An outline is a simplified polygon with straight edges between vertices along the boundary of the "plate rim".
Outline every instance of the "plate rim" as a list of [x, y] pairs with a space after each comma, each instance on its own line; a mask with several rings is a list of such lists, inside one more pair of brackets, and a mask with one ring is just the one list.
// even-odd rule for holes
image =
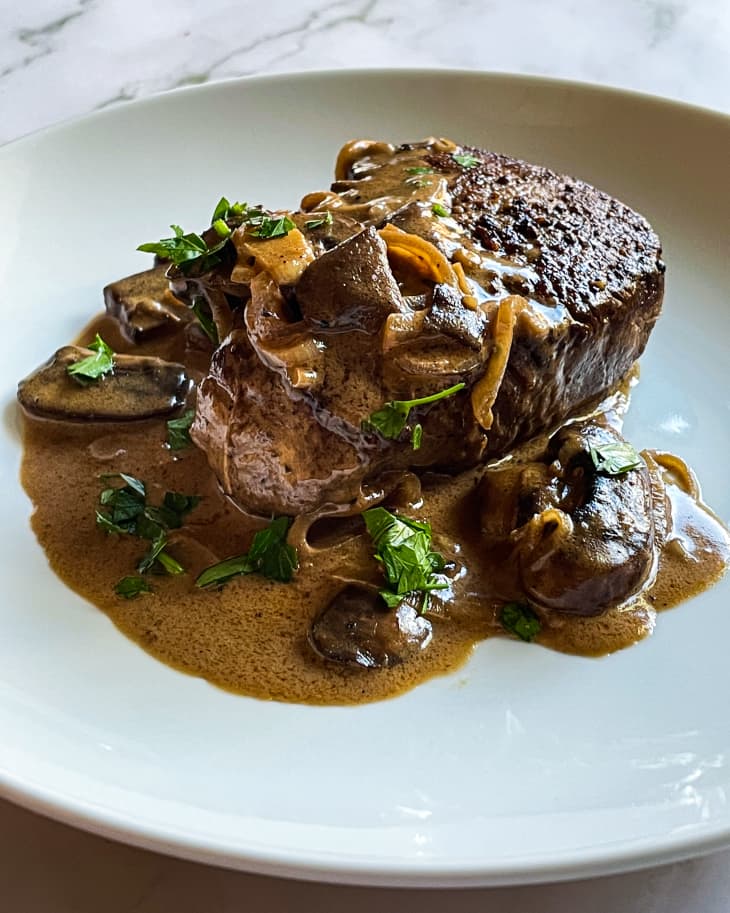
[[321, 78], [336, 79], [345, 77], [367, 78], [371, 76], [397, 78], [405, 75], [410, 77], [439, 75], [449, 78], [486, 78], [491, 81], [530, 84], [589, 92], [674, 108], [689, 114], [705, 115], [730, 123], [730, 112], [658, 94], [618, 86], [562, 77], [497, 70], [431, 66], [429, 67], [376, 67], [320, 68], [301, 70], [289, 69], [270, 74], [258, 73], [221, 78], [195, 85], [180, 86], [129, 99], [123, 99], [35, 129], [0, 144], [0, 156], [8, 149], [43, 138], [56, 132], [71, 128], [91, 120], [101, 119], [132, 106], [157, 105], [172, 97], [216, 91], [222, 86], [229, 87], [259, 83], [272, 83], [297, 79]]
[[[341, 853], [327, 858], [326, 851], [307, 851], [256, 845], [249, 838], [244, 846], [234, 849], [200, 833], [190, 835], [159, 822], [151, 823], [58, 791], [0, 767], [0, 796], [24, 808], [97, 835], [175, 857], [265, 875], [334, 883], [390, 887], [469, 887], [543, 883], [625, 872], [708, 854], [730, 845], [730, 824], [716, 822], [666, 835], [606, 846], [595, 845], [583, 851], [492, 862], [474, 859], [435, 862], [432, 857], [391, 859]], [[719, 129], [730, 131], [730, 113], [650, 93], [576, 80], [497, 71], [436, 67], [361, 68], [294, 70], [221, 79], [196, 86], [185, 86], [118, 103], [32, 131], [0, 146], [0, 170], [7, 150], [13, 155], [24, 146], [46, 141], [87, 122], [104, 120], [131, 106], [149, 108], [164, 104], [172, 97], [234, 91], [238, 88], [296, 80], [393, 79], [436, 76], [451, 80], [471, 79], [526, 88], [533, 86], [554, 91], [564, 90], [661, 108], [673, 116], [695, 116], [714, 121]]]

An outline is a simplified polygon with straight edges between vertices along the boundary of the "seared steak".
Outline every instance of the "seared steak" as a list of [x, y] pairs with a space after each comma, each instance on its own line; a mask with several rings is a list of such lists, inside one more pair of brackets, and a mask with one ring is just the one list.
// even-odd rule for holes
[[[235, 230], [236, 263], [225, 262], [210, 280], [211, 289], [224, 287], [230, 312], [220, 323], [226, 334], [199, 392], [193, 438], [205, 451], [225, 490], [242, 506], [261, 513], [291, 514], [352, 500], [385, 470], [430, 467], [455, 471], [505, 453], [516, 444], [556, 426], [617, 384], [642, 352], [661, 307], [664, 271], [659, 241], [645, 219], [615, 199], [578, 180], [498, 154], [434, 141], [395, 148], [386, 144], [349, 144], [340, 155], [337, 178], [330, 192], [308, 195], [294, 218], [298, 227], [284, 239], [254, 242], [245, 224]], [[428, 396], [463, 381], [464, 389], [446, 399], [413, 409], [403, 432], [392, 440], [361, 424], [387, 402]], [[300, 265], [282, 272], [276, 257]], [[206, 288], [206, 276], [195, 278], [196, 295]], [[218, 291], [213, 315], [219, 319], [223, 295]]]

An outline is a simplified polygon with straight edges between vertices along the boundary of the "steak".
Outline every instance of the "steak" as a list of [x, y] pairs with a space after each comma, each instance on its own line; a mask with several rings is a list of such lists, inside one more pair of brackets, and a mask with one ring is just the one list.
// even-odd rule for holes
[[[355, 501], [366, 486], [376, 488], [389, 470], [460, 470], [506, 454], [517, 444], [557, 427], [612, 389], [640, 356], [661, 308], [664, 272], [660, 242], [645, 219], [619, 201], [581, 181], [498, 153], [433, 140], [416, 144], [352, 143], [342, 149], [332, 190], [306, 196], [287, 237], [255, 244], [245, 223], [233, 231], [236, 260], [222, 263], [215, 276], [195, 278], [196, 295], [215, 287], [219, 314], [224, 286], [230, 311], [223, 322], [226, 334], [199, 389], [193, 439], [205, 452], [225, 491], [246, 509], [266, 514], [294, 514]], [[443, 399], [412, 408], [401, 433], [389, 437], [367, 420], [387, 402], [426, 398], [461, 383], [463, 388]], [[280, 273], [276, 258], [287, 259], [287, 270]]]

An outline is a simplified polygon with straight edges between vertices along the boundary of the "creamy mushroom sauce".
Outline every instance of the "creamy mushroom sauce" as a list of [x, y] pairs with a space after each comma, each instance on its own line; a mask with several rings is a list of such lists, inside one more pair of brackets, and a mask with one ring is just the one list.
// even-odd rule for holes
[[[104, 611], [125, 634], [161, 661], [234, 692], [267, 699], [318, 704], [355, 704], [394, 696], [435, 675], [453, 671], [466, 660], [476, 643], [491, 636], [506, 636], [498, 616], [505, 601], [525, 599], [510, 552], [486, 549], [480, 526], [479, 484], [487, 466], [454, 476], [402, 473], [385, 483], [388, 491], [368, 491], [360, 509], [378, 503], [433, 525], [433, 547], [451, 563], [450, 589], [434, 594], [428, 611], [434, 635], [427, 649], [412, 652], [401, 664], [379, 669], [355, 668], [321, 660], [307, 641], [312, 621], [348, 581], [379, 583], [381, 575], [360, 517], [298, 518], [288, 539], [298, 549], [300, 568], [291, 584], [275, 583], [256, 575], [235, 578], [220, 590], [204, 591], [194, 587], [195, 576], [213, 563], [247, 551], [254, 533], [267, 525], [267, 520], [247, 514], [224, 496], [202, 452], [193, 447], [172, 453], [166, 446], [165, 418], [119, 423], [57, 421], [26, 416], [22, 481], [36, 508], [31, 523], [54, 571], [67, 585]], [[644, 457], [666, 486], [667, 535], [652, 576], [639, 596], [594, 618], [544, 612], [536, 643], [568, 653], [597, 657], [633, 644], [653, 632], [657, 611], [672, 606], [711, 585], [722, 574], [730, 558], [730, 541], [724, 525], [704, 506], [692, 474], [675, 457], [647, 452]], [[502, 262], [468, 238], [453, 220], [432, 218], [433, 203], [449, 203], [444, 175], [418, 174], [403, 182], [403, 156], [391, 175], [386, 162], [394, 147], [370, 144], [366, 149], [347, 145], [337, 165], [340, 179], [350, 166], [359, 175], [378, 168], [368, 184], [339, 180], [332, 191], [306, 196], [302, 211], [330, 209], [372, 224], [409, 201], [420, 205], [423, 235], [437, 230], [470, 279], [477, 301], [519, 294], [529, 301], [532, 321], [549, 325], [571, 319], [562, 305], [548, 306], [531, 298], [531, 267]], [[154, 592], [128, 601], [114, 594], [115, 583], [133, 571], [147, 544], [133, 536], [109, 538], [94, 522], [104, 474], [121, 472], [143, 479], [154, 502], [167, 490], [202, 496], [183, 528], [170, 534], [170, 549], [187, 570], [179, 577], [151, 577]], [[98, 331], [116, 352], [152, 356], [183, 363], [195, 381], [204, 376], [211, 350], [186, 320], [175, 321], [154, 341], [128, 342], [114, 317], [101, 316], [84, 331], [78, 342], [87, 345]], [[600, 421], [619, 426], [628, 401], [628, 383], [595, 409]], [[161, 275], [149, 275], [140, 297], [170, 299]], [[546, 438], [506, 458], [511, 465], [530, 460], [545, 447]], [[414, 150], [412, 163], [417, 166], [424, 151]]]
[[[268, 521], [245, 514], [223, 495], [203, 453], [193, 447], [176, 453], [167, 449], [165, 419], [113, 424], [60, 422], [26, 417], [22, 481], [35, 506], [32, 525], [54, 571], [67, 585], [104, 611], [124, 633], [161, 661], [232, 691], [261, 698], [317, 704], [347, 704], [373, 701], [396, 695], [433, 676], [453, 671], [466, 660], [475, 644], [489, 636], [505, 636], [497, 614], [506, 599], [516, 597], [513, 568], [483, 548], [476, 491], [484, 467], [454, 477], [426, 475], [421, 486], [409, 475], [385, 502], [389, 507], [433, 523], [434, 547], [455, 562], [458, 570], [444, 599], [432, 600], [433, 639], [427, 649], [388, 669], [354, 669], [319, 660], [308, 644], [307, 635], [312, 620], [348, 579], [378, 581], [379, 572], [361, 519], [321, 520], [308, 531], [306, 523], [295, 524], [289, 540], [298, 547], [301, 568], [290, 585], [272, 582], [255, 575], [234, 579], [221, 590], [210, 592], [194, 588], [194, 577], [206, 567], [230, 555], [246, 552], [255, 531], [266, 526]], [[671, 470], [666, 470], [673, 529], [661, 556], [654, 583], [637, 599], [593, 619], [546, 613], [536, 642], [564, 652], [596, 657], [631, 645], [652, 633], [657, 611], [676, 604], [707, 587], [722, 574], [730, 555], [727, 531], [694, 495], [673, 482]], [[154, 502], [168, 489], [203, 496], [182, 530], [170, 534], [170, 549], [188, 571], [181, 577], [151, 577], [154, 593], [127, 601], [113, 594], [116, 581], [132, 572], [147, 544], [133, 537], [108, 537], [94, 524], [103, 474], [122, 471], [145, 480]], [[126, 344], [109, 317], [101, 317], [80, 337], [83, 343], [99, 331], [117, 351], [183, 357], [182, 332], [158, 346]], [[604, 405], [604, 412], [615, 423], [628, 400], [622, 391]], [[202, 356], [195, 349], [187, 362], [199, 370]], [[521, 458], [528, 459], [539, 444], [525, 449]]]

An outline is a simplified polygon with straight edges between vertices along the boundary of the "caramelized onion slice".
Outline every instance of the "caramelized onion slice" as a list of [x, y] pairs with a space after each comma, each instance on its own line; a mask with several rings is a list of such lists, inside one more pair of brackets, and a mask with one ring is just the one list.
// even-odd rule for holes
[[415, 273], [419, 278], [439, 283], [444, 283], [455, 287], [459, 287], [459, 280], [451, 264], [440, 250], [431, 243], [418, 235], [408, 233], [388, 223], [384, 228], [380, 229], [379, 234], [386, 244], [388, 253], [388, 258], [394, 268]]
[[290, 323], [287, 319], [283, 297], [274, 278], [266, 272], [260, 272], [253, 279], [251, 285], [251, 297], [245, 308], [244, 318], [249, 338], [254, 349], [263, 363], [286, 377], [293, 388], [300, 389], [312, 389], [322, 381], [323, 355], [315, 340], [302, 321]]
[[513, 338], [516, 315], [516, 307], [523, 304], [525, 300], [517, 296], [509, 296], [500, 302], [493, 320], [492, 337], [492, 350], [484, 373], [474, 386], [471, 393], [471, 399], [474, 416], [481, 427], [487, 432], [491, 427], [493, 422], [492, 408], [496, 400], [508, 362]]

